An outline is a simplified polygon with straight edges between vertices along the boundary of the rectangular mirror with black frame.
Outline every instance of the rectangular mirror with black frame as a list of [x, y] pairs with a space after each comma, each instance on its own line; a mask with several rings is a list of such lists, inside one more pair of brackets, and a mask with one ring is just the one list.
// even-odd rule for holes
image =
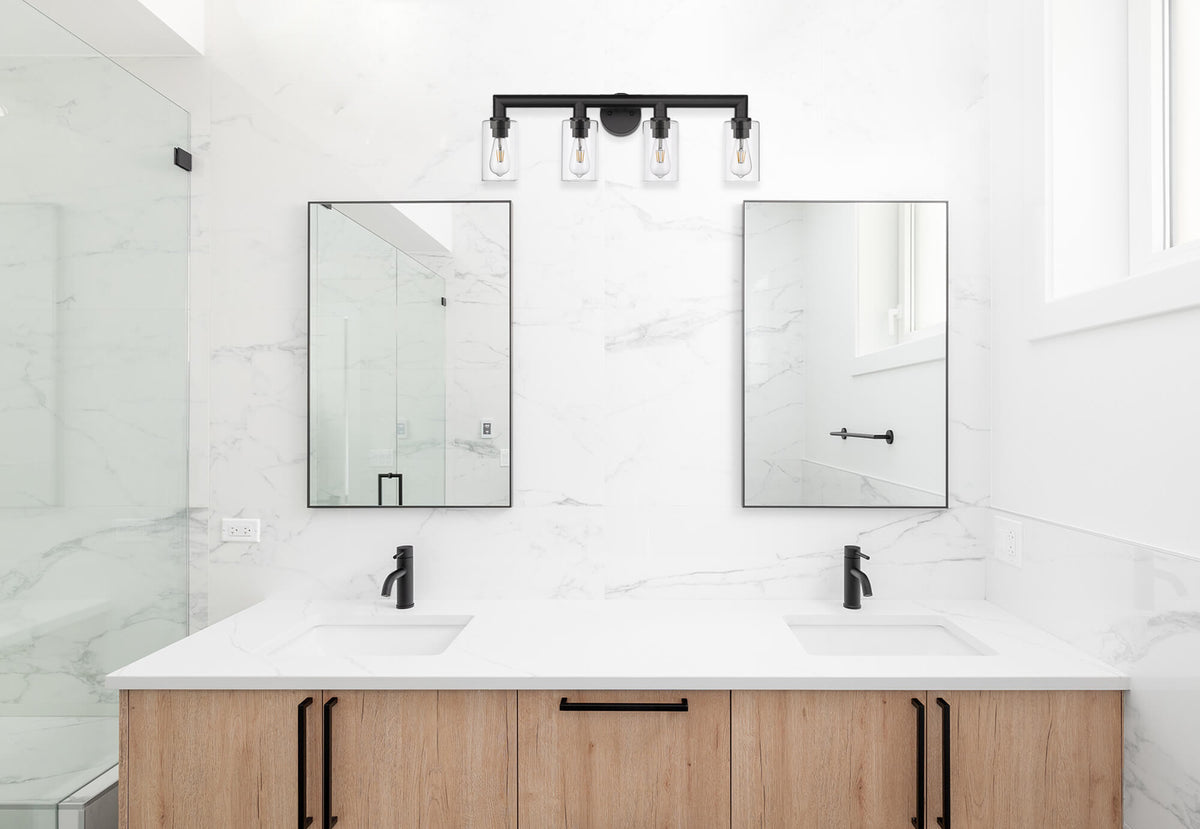
[[405, 202], [309, 202], [308, 507], [507, 507], [511, 505], [511, 203], [507, 201], [413, 201]]
[[748, 201], [744, 203], [743, 434], [743, 505], [747, 507], [947, 507], [947, 388], [948, 204], [940, 201], [885, 202]]

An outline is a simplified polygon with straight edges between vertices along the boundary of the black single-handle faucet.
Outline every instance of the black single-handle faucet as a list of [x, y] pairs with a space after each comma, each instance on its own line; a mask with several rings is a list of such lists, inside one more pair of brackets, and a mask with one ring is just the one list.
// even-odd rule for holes
[[860, 546], [846, 545], [844, 549], [844, 598], [843, 607], [848, 609], [857, 610], [861, 609], [861, 596], [871, 597], [873, 595], [870, 580], [860, 568], [859, 564], [861, 559], [870, 559], [868, 555], [862, 554]]
[[382, 596], [391, 596], [393, 586], [398, 580], [399, 584], [396, 590], [396, 609], [408, 609], [414, 607], [413, 554], [413, 545], [408, 545], [398, 546], [394, 557], [397, 561], [398, 568], [390, 573], [386, 578], [382, 588]]

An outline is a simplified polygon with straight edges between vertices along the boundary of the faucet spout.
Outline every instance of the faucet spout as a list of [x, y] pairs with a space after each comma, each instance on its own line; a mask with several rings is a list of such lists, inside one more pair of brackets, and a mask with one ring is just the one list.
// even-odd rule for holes
[[852, 568], [849, 574], [860, 582], [862, 590], [863, 597], [869, 597], [873, 596], [871, 584], [869, 579], [866, 574], [857, 568]]
[[385, 579], [382, 589], [382, 596], [390, 596], [393, 590], [393, 586], [397, 579], [405, 577], [408, 572], [406, 568], [400, 568], [389, 574]]
[[397, 562], [397, 569], [387, 575], [382, 587], [382, 596], [390, 596], [394, 587], [396, 594], [396, 609], [408, 609], [414, 607], [413, 566], [413, 548], [410, 544], [398, 547], [394, 557]]

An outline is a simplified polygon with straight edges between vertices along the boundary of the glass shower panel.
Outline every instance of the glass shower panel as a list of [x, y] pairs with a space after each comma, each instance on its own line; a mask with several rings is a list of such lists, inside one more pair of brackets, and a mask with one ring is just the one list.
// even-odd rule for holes
[[55, 804], [117, 763], [116, 694], [104, 688], [104, 674], [187, 633], [187, 349], [188, 175], [173, 164], [173, 149], [188, 146], [188, 113], [19, 0], [0, 0], [0, 240], [0, 606], [0, 826], [54, 826]]
[[[395, 209], [389, 204], [311, 206], [314, 234], [312, 260], [310, 432], [312, 502], [330, 506], [385, 504], [441, 505], [445, 503], [445, 333], [444, 278], [359, 221], [385, 226], [377, 217]], [[355, 218], [341, 211], [353, 209]]]
[[313, 204], [315, 239], [312, 269], [316, 276], [313, 287], [312, 352], [320, 356], [312, 371], [313, 437], [321, 462], [313, 471], [314, 494], [324, 502], [333, 504], [374, 503], [378, 492], [378, 473], [391, 473], [395, 459], [391, 440], [395, 415], [395, 379], [392, 370], [396, 298], [396, 252], [394, 247], [338, 210]]
[[[444, 505], [446, 501], [446, 332], [445, 279], [436, 271], [397, 249], [398, 299], [395, 318], [396, 412], [396, 445], [397, 469], [404, 474], [405, 503], [420, 505]], [[449, 257], [428, 256], [431, 265], [448, 264]]]

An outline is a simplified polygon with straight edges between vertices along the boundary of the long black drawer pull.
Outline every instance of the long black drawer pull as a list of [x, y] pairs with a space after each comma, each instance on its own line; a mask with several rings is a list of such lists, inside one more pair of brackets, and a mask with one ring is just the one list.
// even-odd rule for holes
[[943, 829], [951, 829], [951, 797], [950, 718], [950, 705], [943, 699], [939, 697], [936, 701], [942, 712], [942, 808], [943, 816], [937, 819], [937, 825]]
[[306, 829], [313, 824], [313, 818], [307, 814], [307, 710], [313, 702], [312, 696], [303, 700], [298, 706], [298, 829]]
[[569, 712], [688, 712], [688, 702], [685, 697], [678, 703], [605, 703], [569, 702], [567, 697], [562, 697], [559, 706], [559, 710]]
[[925, 706], [918, 698], [912, 698], [911, 703], [917, 709], [916, 776], [916, 793], [917, 815], [912, 820], [912, 825], [918, 829], [925, 829], [925, 784], [926, 751], [925, 740], [925, 719], [926, 711]]
[[330, 829], [337, 823], [338, 818], [332, 815], [332, 707], [338, 703], [338, 697], [332, 697], [323, 704], [323, 789], [322, 793], [324, 829]]

